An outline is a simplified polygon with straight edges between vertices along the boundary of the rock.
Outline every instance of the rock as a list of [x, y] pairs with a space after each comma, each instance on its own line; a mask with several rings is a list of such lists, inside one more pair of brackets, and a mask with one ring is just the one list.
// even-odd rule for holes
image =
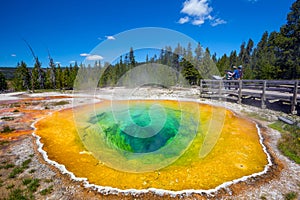
[[283, 117], [279, 116], [278, 119], [283, 122], [288, 123], [286, 124], [293, 125], [295, 122], [293, 120]]

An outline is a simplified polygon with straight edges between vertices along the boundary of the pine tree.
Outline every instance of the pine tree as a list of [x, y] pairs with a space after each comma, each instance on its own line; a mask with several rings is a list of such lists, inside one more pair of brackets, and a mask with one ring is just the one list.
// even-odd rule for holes
[[245, 46], [246, 46], [245, 42], [243, 42], [240, 48], [240, 51], [238, 57], [238, 63], [237, 61], [236, 65], [244, 65], [246, 63], [247, 55], [247, 51]]
[[5, 76], [4, 75], [1, 71], [0, 73], [0, 91], [3, 91], [8, 89], [8, 87]]
[[207, 47], [205, 50], [205, 52], [202, 61], [202, 63], [199, 70], [201, 77], [205, 79], [210, 79], [212, 75], [215, 75], [219, 74], [218, 71], [216, 71], [215, 63], [212, 61], [210, 51]]
[[235, 50], [231, 52], [230, 57], [229, 55], [230, 67], [231, 67], [238, 64], [238, 60], [237, 53]]
[[65, 89], [69, 89], [70, 87], [70, 74], [69, 67], [65, 67], [65, 70], [64, 68], [62, 75], [63, 73], [63, 80], [62, 78], [63, 82], [63, 88]]
[[[166, 61], [165, 50], [163, 49], [161, 49], [158, 61], [160, 64], [166, 65]], [[154, 58], [153, 60], [155, 60]]]
[[281, 27], [280, 32], [280, 39], [279, 46], [282, 52], [282, 56], [280, 58], [280, 66], [282, 66], [282, 76], [283, 78], [292, 79], [300, 78], [300, 0], [296, 0], [292, 5], [290, 13], [288, 13], [287, 18], [287, 23], [283, 26]]
[[41, 63], [39, 61], [37, 57], [36, 59], [36, 63], [35, 61], [34, 67], [32, 71], [32, 79], [33, 85], [32, 83], [33, 88], [31, 89], [44, 89], [45, 80], [45, 76], [44, 72], [41, 67]]
[[193, 57], [192, 46], [190, 42], [189, 41], [187, 48], [185, 59], [191, 62], [192, 62]]
[[223, 74], [225, 73], [225, 70], [230, 70], [230, 62], [229, 58], [225, 53], [218, 61], [216, 64], [217, 67], [220, 73]]
[[58, 64], [56, 71], [56, 83], [57, 89], [58, 87], [61, 91], [63, 88], [63, 75], [62, 70], [60, 64]]
[[201, 60], [203, 57], [203, 50], [200, 43], [198, 42], [197, 46], [195, 50], [195, 60], [197, 61], [201, 61]]
[[51, 73], [51, 69], [47, 68], [46, 70], [45, 81], [45, 89], [52, 89]]
[[193, 64], [189, 61], [183, 58], [181, 62], [182, 67], [183, 65], [182, 73], [183, 77], [187, 80], [190, 85], [194, 85], [198, 84], [198, 80], [200, 77], [200, 75], [198, 71]]
[[129, 63], [130, 67], [129, 68], [131, 69], [135, 67], [136, 63], [133, 49], [131, 46], [129, 54], [129, 59], [130, 65]]
[[30, 82], [31, 82], [30, 78], [30, 73], [25, 62], [21, 61], [21, 63], [18, 63], [17, 66], [14, 76], [14, 78], [12, 82], [13, 84], [13, 86], [16, 91], [29, 90], [30, 86], [31, 86]]
[[53, 89], [56, 89], [56, 67], [54, 62], [52, 58], [49, 56], [50, 58], [49, 66], [50, 68], [48, 73], [50, 73], [49, 76], [50, 81], [51, 85], [52, 90]]
[[243, 78], [248, 79], [253, 79], [254, 77], [253, 73], [252, 56], [253, 51], [254, 43], [252, 39], [249, 39], [246, 47], [246, 52], [244, 60], [242, 64], [243, 66], [243, 74], [244, 74]]

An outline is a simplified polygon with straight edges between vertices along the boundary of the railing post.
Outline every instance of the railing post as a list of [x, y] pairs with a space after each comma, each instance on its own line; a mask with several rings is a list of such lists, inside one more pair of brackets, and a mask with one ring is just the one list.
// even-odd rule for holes
[[239, 80], [239, 84], [237, 85], [239, 85], [238, 92], [238, 104], [241, 104], [242, 92], [242, 82], [243, 81]]
[[266, 108], [266, 103], [265, 105], [266, 97], [266, 81], [263, 81], [263, 85], [261, 99], [261, 108], [264, 109]]
[[218, 98], [221, 102], [222, 98], [222, 86], [221, 82], [223, 81], [219, 80], [218, 90], [218, 94], [219, 98]]
[[291, 114], [297, 114], [296, 105], [297, 105], [297, 101], [298, 85], [298, 81], [296, 80], [294, 84], [293, 95], [292, 99], [291, 100]]
[[200, 82], [200, 97], [202, 97], [203, 89], [203, 79], [201, 79]]

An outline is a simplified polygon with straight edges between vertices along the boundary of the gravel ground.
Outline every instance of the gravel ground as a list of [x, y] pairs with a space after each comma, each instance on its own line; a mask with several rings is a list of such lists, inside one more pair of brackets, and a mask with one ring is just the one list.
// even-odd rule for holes
[[[136, 199], [171, 199], [171, 196], [161, 196], [151, 193], [131, 195], [129, 194], [102, 194], [88, 188], [84, 188], [82, 183], [71, 180], [68, 175], [61, 174], [59, 170], [43, 161], [41, 154], [37, 150], [34, 136], [28, 135], [22, 135], [15, 140], [12, 140], [8, 143], [1, 145], [0, 158], [0, 165], [7, 163], [12, 163], [16, 166], [21, 166], [24, 161], [30, 159], [29, 167], [13, 179], [8, 178], [8, 174], [12, 173], [12, 168], [7, 169], [1, 168], [0, 171], [1, 184], [0, 191], [0, 199], [8, 196], [12, 189], [7, 189], [7, 185], [15, 185], [14, 188], [25, 188], [21, 181], [27, 178], [35, 178], [40, 180], [40, 185], [37, 190], [33, 194], [36, 199]], [[282, 155], [276, 146], [278, 139], [280, 139], [280, 132], [266, 128], [267, 124], [276, 121], [278, 116], [287, 116], [283, 113], [267, 110], [263, 110], [253, 107], [204, 99], [198, 100], [196, 100], [201, 102], [225, 107], [244, 117], [255, 117], [255, 120], [262, 126], [264, 130], [262, 134], [269, 151], [273, 157], [275, 164], [272, 168], [266, 175], [246, 181], [221, 190], [213, 195], [209, 196], [204, 194], [178, 195], [173, 198], [178, 199], [182, 198], [187, 199], [285, 199], [285, 195], [294, 192], [300, 197], [299, 188], [300, 190], [300, 166]], [[135, 91], [131, 98], [137, 98], [142, 97], [158, 99], [171, 97], [175, 99], [191, 99], [195, 100], [198, 96], [197, 90], [177, 90], [151, 89], [147, 88]], [[112, 89], [101, 89], [96, 97], [101, 98], [106, 98], [110, 96]], [[50, 107], [51, 111], [71, 107], [71, 104], [54, 107]], [[91, 99], [77, 94], [82, 99], [77, 102], [88, 103]], [[47, 194], [42, 196], [41, 191], [49, 188], [52, 190]], [[34, 109], [40, 109], [41, 106], [45, 107], [45, 102], [39, 105], [35, 105]], [[47, 93], [43, 93], [39, 95], [35, 94], [35, 97], [47, 97]], [[0, 102], [3, 110], [5, 106]], [[25, 97], [30, 99], [30, 94]], [[57, 95], [51, 93], [51, 97]], [[51, 99], [51, 103], [55, 100]]]

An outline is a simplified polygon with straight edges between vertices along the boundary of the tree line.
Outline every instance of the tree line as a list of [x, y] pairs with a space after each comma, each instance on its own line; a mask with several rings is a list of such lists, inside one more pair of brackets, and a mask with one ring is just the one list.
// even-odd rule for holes
[[292, 5], [287, 16], [287, 23], [280, 27], [280, 32], [273, 31], [272, 33], [265, 32], [256, 46], [255, 48], [252, 38], [246, 44], [245, 42], [241, 44], [239, 53], [232, 51], [229, 56], [225, 54], [217, 60], [216, 65], [221, 72], [225, 70], [228, 66], [237, 65], [235, 66], [242, 65], [244, 70], [244, 79], [300, 79], [300, 0], [296, 0]]
[[[217, 68], [213, 66], [214, 64], [211, 58], [209, 49], [208, 48], [204, 51], [199, 43], [193, 51], [191, 43], [189, 43], [186, 48], [179, 44], [173, 50], [171, 46], [166, 46], [165, 48], [161, 49], [159, 55], [155, 54], [150, 57], [147, 53], [145, 60], [141, 62], [136, 62], [135, 57], [134, 50], [131, 48], [128, 54], [122, 55], [116, 63], [116, 64], [105, 67], [102, 72], [98, 86], [102, 87], [105, 86], [121, 86], [124, 82], [129, 83], [132, 81], [140, 81], [140, 79], [152, 77], [152, 81], [162, 82], [165, 86], [182, 85], [186, 82], [191, 85], [195, 85], [198, 84], [201, 78], [209, 78], [208, 75], [217, 74], [218, 72]], [[134, 75], [130, 73], [133, 68], [138, 77], [129, 77]], [[144, 69], [135, 69], [138, 66], [140, 66], [144, 64]], [[132, 85], [136, 84], [133, 82]], [[171, 71], [168, 67], [172, 69]]]
[[[291, 10], [287, 16], [287, 22], [281, 27], [279, 32], [274, 31], [270, 33], [266, 32], [262, 35], [261, 39], [255, 47], [254, 41], [250, 38], [247, 43], [243, 42], [238, 53], [235, 49], [229, 55], [225, 54], [218, 58], [216, 54], [211, 55], [209, 48], [203, 49], [200, 43], [193, 49], [191, 43], [184, 47], [179, 44], [173, 49], [169, 46], [162, 49], [159, 54], [151, 57], [147, 56], [143, 62], [137, 62], [133, 48], [131, 48], [127, 54], [120, 56], [119, 60], [114, 64], [104, 63], [104, 67], [100, 61], [96, 61], [94, 66], [81, 64], [80, 66], [76, 63], [67, 67], [63, 67], [55, 64], [51, 57], [47, 68], [42, 68], [41, 63], [36, 57], [34, 67], [30, 70], [25, 62], [18, 63], [12, 83], [13, 88], [17, 91], [24, 90], [51, 89], [72, 89], [74, 85], [84, 84], [79, 87], [87, 87], [96, 82], [98, 87], [113, 86], [120, 84], [120, 80], [125, 80], [131, 78], [126, 74], [131, 70], [142, 64], [152, 64], [152, 63], [170, 66], [174, 71], [162, 72], [157, 72], [155, 67], [147, 69], [149, 73], [163, 74], [168, 73], [167, 76], [162, 77], [167, 85], [172, 85], [181, 84], [179, 77], [183, 77], [190, 85], [197, 85], [202, 78], [211, 78], [211, 75], [223, 75], [226, 69], [230, 69], [234, 66], [243, 65], [244, 79], [300, 79], [300, 0], [296, 0], [291, 6]], [[6, 90], [8, 86], [2, 73], [0, 71], [0, 90]], [[158, 70], [165, 70], [163, 67]]]
[[76, 77], [79, 67], [76, 62], [73, 67], [71, 64], [69, 67], [61, 67], [59, 63], [56, 67], [56, 65], [53, 61], [53, 59], [50, 59], [49, 66], [46, 68], [42, 68], [41, 62], [37, 58], [34, 65], [33, 69], [28, 68], [26, 63], [22, 61], [19, 63], [17, 65], [13, 80], [12, 81], [12, 85], [15, 91], [31, 90], [31, 91], [43, 89], [61, 89], [59, 90], [68, 89], [72, 89], [74, 81]]

